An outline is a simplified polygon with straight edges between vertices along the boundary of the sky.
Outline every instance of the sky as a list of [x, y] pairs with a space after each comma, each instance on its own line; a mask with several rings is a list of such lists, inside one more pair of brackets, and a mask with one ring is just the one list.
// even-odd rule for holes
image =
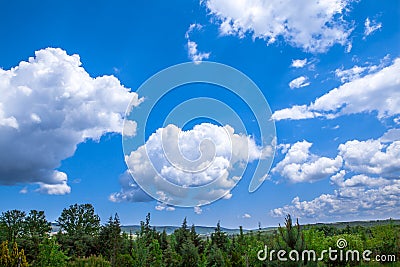
[[[220, 221], [222, 226], [251, 228], [276, 226], [288, 212], [303, 223], [400, 218], [400, 47], [400, 1], [343, 0], [298, 2], [273, 0], [117, 1], [12, 1], [0, 1], [0, 210], [44, 210], [49, 221], [55, 221], [63, 209], [75, 203], [92, 203], [103, 222], [117, 212], [123, 225], [138, 224], [150, 212], [152, 225], [180, 225], [184, 217], [192, 224], [212, 226]], [[155, 74], [169, 67], [186, 62], [198, 67], [214, 62], [230, 66], [247, 76], [260, 91], [261, 96], [251, 88], [237, 86], [243, 93], [238, 95], [213, 84], [187, 84], [170, 91], [153, 106], [147, 121], [137, 117], [152, 101], [147, 95], [157, 92], [143, 89], [142, 84]], [[182, 155], [192, 161], [204, 155], [212, 157], [209, 170], [193, 174], [181, 173], [178, 155], [162, 156], [164, 142], [179, 136]], [[187, 208], [185, 197], [159, 183], [152, 175], [154, 171], [170, 182], [184, 188], [200, 186], [220, 179], [216, 190], [206, 192]], [[264, 170], [264, 181], [255, 192], [248, 190], [255, 164], [270, 159]], [[256, 99], [265, 98], [269, 105], [254, 105], [271, 115], [269, 119], [257, 120], [251, 109], [254, 102], [242, 98], [246, 93]], [[260, 141], [260, 132], [273, 122], [277, 136], [266, 144]], [[139, 136], [144, 140], [130, 147], [123, 138]], [[149, 196], [142, 188], [153, 189], [156, 199]], [[232, 121], [233, 116], [245, 125], [241, 128]], [[224, 117], [223, 109], [235, 114]]]

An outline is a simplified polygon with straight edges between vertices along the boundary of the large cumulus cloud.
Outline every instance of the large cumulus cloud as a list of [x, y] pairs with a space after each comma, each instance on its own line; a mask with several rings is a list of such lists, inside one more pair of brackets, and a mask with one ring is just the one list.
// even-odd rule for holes
[[0, 69], [0, 184], [7, 185], [34, 183], [39, 185], [38, 190], [43, 193], [54, 194], [63, 194], [71, 192], [67, 182], [68, 178], [67, 174], [56, 170], [63, 160], [73, 155], [78, 144], [88, 139], [99, 140], [103, 134], [111, 132], [120, 133], [122, 129], [122, 123], [124, 111], [132, 98], [136, 98], [133, 104], [138, 104], [137, 95], [121, 85], [118, 79], [112, 76], [104, 76], [93, 78], [82, 68], [79, 55], [69, 55], [61, 49], [53, 48], [48, 48], [36, 52], [28, 61], [23, 61], [17, 66], [8, 70]]
[[[235, 133], [233, 128], [229, 126], [218, 126], [208, 123], [201, 123], [190, 130], [184, 131], [178, 127], [171, 124], [159, 129], [149, 137], [145, 144], [130, 152], [126, 156], [126, 161], [132, 175], [143, 189], [161, 202], [176, 205], [186, 205], [191, 198], [190, 205], [195, 206], [205, 204], [224, 196], [228, 199], [231, 195], [230, 191], [239, 180], [247, 163], [270, 156], [270, 149], [257, 146], [253, 138], [247, 135]], [[115, 201], [142, 201], [139, 196], [136, 185], [130, 188], [126, 187], [120, 192], [111, 195], [110, 200]], [[190, 188], [205, 188], [201, 189], [192, 194], [185, 189]], [[212, 183], [210, 188], [204, 187]]]

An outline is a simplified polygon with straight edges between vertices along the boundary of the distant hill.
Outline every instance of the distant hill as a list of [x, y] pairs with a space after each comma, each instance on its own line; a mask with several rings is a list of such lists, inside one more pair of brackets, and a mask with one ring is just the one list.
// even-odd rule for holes
[[[303, 227], [320, 226], [331, 226], [340, 229], [347, 227], [347, 225], [351, 227], [358, 226], [369, 227], [381, 225], [386, 225], [392, 223], [396, 225], [400, 225], [400, 220], [392, 220], [389, 219], [385, 220], [359, 221], [342, 222], [326, 223], [320, 223], [300, 225]], [[216, 227], [206, 226], [195, 226], [196, 232], [201, 235], [206, 236], [211, 235], [214, 231]], [[121, 228], [123, 232], [135, 234], [140, 231], [140, 225], [122, 225]], [[173, 233], [179, 226], [155, 226], [157, 231], [161, 232], [165, 229], [167, 234]], [[221, 227], [221, 230], [229, 235], [238, 234], [240, 232], [239, 228], [233, 229]], [[52, 223], [52, 232], [58, 232], [59, 228], [56, 223]], [[265, 231], [273, 231], [277, 229], [277, 227], [267, 227], [260, 230]], [[259, 230], [257, 229], [243, 229], [244, 234], [245, 233], [253, 231], [254, 232]]]

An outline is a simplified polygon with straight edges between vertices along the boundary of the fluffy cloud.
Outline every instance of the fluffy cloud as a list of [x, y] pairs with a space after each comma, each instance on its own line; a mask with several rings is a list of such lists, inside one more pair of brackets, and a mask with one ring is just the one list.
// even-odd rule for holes
[[271, 170], [272, 174], [278, 174], [283, 177], [294, 183], [303, 182], [312, 182], [320, 180], [330, 176], [336, 173], [341, 169], [343, 161], [339, 155], [334, 159], [323, 157], [319, 157], [309, 152], [309, 150], [312, 144], [306, 141], [302, 141], [294, 144], [289, 148], [283, 160], [281, 161]]
[[[272, 209], [271, 213], [273, 216], [282, 217], [289, 213], [296, 217], [305, 218], [315, 218], [320, 220], [327, 219], [346, 220], [365, 218], [379, 218], [396, 217], [400, 216], [400, 211], [398, 208], [400, 205], [400, 180], [387, 180], [381, 178], [379, 182], [372, 178], [350, 178], [357, 179], [357, 186], [352, 186], [346, 185], [341, 187], [332, 194], [324, 194], [310, 201], [300, 201], [300, 197], [295, 197], [292, 201], [291, 205], [287, 205], [281, 208]], [[366, 179], [367, 183], [361, 181]], [[367, 184], [372, 181], [374, 183]]]
[[307, 58], [303, 59], [292, 60], [292, 62], [291, 66], [295, 68], [303, 68], [307, 63]]
[[201, 207], [197, 206], [194, 207], [194, 212], [199, 215], [202, 214], [202, 210]]
[[318, 98], [308, 106], [303, 105], [299, 106], [295, 106], [274, 112], [272, 117], [276, 120], [289, 119], [302, 119], [323, 116], [327, 118], [333, 118], [342, 115], [376, 111], [379, 119], [400, 114], [400, 92], [398, 89], [400, 85], [400, 79], [398, 73], [400, 73], [400, 58], [396, 58], [392, 64], [388, 66], [359, 78], [354, 79], [344, 84], [337, 88], [333, 89], [326, 94]]
[[247, 219], [251, 218], [251, 215], [247, 213], [246, 212], [243, 216], [242, 214], [242, 218]]
[[374, 20], [371, 21], [369, 18], [366, 18], [364, 25], [365, 26], [364, 35], [364, 39], [371, 34], [377, 30], [378, 30], [382, 27], [382, 23], [379, 23]]
[[308, 82], [308, 77], [304, 76], [299, 76], [301, 77], [296, 78], [289, 83], [289, 85], [290, 89], [301, 88], [301, 87], [305, 87], [310, 85], [310, 82]]
[[103, 134], [111, 132], [120, 133], [122, 128], [122, 118], [128, 104], [132, 98], [136, 97], [136, 104], [140, 103], [136, 95], [120, 84], [119, 80], [112, 76], [104, 76], [93, 78], [82, 68], [79, 55], [68, 55], [64, 50], [53, 48], [37, 51], [27, 62], [23, 61], [17, 66], [9, 70], [0, 69], [0, 150], [8, 153], [0, 153], [0, 184], [7, 185], [34, 183], [39, 185], [38, 192], [53, 194], [65, 194], [70, 192], [67, 174], [56, 170], [61, 165], [61, 161], [73, 155], [78, 144], [88, 139], [99, 140]]
[[198, 24], [191, 24], [185, 34], [185, 39], [186, 37], [187, 43], [188, 55], [189, 59], [196, 63], [198, 63], [204, 60], [204, 59], [208, 59], [211, 53], [209, 52], [199, 52], [197, 48], [198, 44], [190, 39], [190, 34], [195, 30], [200, 30], [202, 29], [202, 25]]
[[[251, 137], [234, 133], [234, 129], [229, 126], [222, 127], [207, 123], [194, 126], [193, 130], [183, 131], [174, 125], [170, 125], [159, 129], [151, 135], [144, 145], [126, 155], [126, 161], [133, 176], [143, 189], [163, 203], [178, 205], [188, 198], [192, 199], [193, 207], [208, 203], [223, 196], [231, 197], [230, 190], [240, 179], [240, 171], [245, 167], [246, 163], [265, 157], [267, 151], [257, 146]], [[188, 196], [187, 188], [195, 188], [199, 189], [194, 195]], [[208, 184], [212, 187], [207, 188]]]
[[228, 0], [206, 0], [205, 3], [210, 13], [216, 17], [220, 24], [220, 32], [224, 35], [237, 35], [242, 38], [247, 33], [253, 34], [253, 38], [260, 38], [266, 40], [268, 44], [273, 43], [280, 37], [293, 46], [302, 48], [303, 50], [313, 52], [325, 52], [329, 48], [335, 44], [339, 44], [344, 45], [348, 43], [348, 37], [352, 30], [351, 25], [343, 19], [343, 14], [351, 1], [347, 0], [319, 1], [309, 1], [306, 5], [302, 2], [294, 0], [288, 1], [283, 1], [275, 0], [271, 1], [253, 0], [234, 1]]
[[[377, 140], [372, 140], [361, 141], [355, 140], [339, 145], [338, 157], [342, 157], [344, 164], [344, 168], [330, 178], [331, 183], [338, 188], [331, 194], [324, 194], [310, 201], [300, 201], [300, 197], [295, 197], [290, 205], [271, 210], [271, 214], [275, 216], [282, 216], [288, 213], [298, 217], [342, 219], [344, 215], [348, 219], [356, 219], [350, 216], [354, 214], [365, 217], [384, 218], [388, 216], [399, 216], [400, 212], [398, 208], [400, 204], [400, 164], [399, 160], [400, 156], [400, 141], [383, 142], [381, 138]], [[305, 148], [295, 155], [298, 160], [306, 158]]]
[[272, 119], [276, 120], [276, 121], [288, 119], [293, 120], [297, 120], [304, 119], [313, 118], [321, 116], [321, 114], [316, 112], [310, 111], [306, 105], [302, 105], [302, 106], [297, 105], [290, 108], [286, 108], [281, 110], [275, 111], [272, 115]]
[[378, 140], [370, 140], [364, 141], [352, 140], [354, 141], [349, 141], [344, 144], [339, 145], [339, 155], [341, 155], [345, 161], [345, 165], [349, 170], [362, 173], [383, 175], [388, 176], [394, 176], [398, 177], [400, 170], [400, 141], [395, 141], [389, 144], [385, 144]]

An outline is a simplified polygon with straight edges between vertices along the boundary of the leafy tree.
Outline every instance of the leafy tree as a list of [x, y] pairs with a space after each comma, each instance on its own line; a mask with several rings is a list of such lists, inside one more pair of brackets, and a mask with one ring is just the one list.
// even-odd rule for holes
[[67, 262], [68, 258], [62, 251], [60, 247], [55, 241], [53, 238], [48, 238], [50, 239], [45, 239], [39, 246], [39, 250], [37, 258], [35, 262], [35, 266], [46, 267], [63, 267], [67, 265]]
[[7, 240], [12, 243], [16, 242], [16, 239], [22, 235], [23, 231], [24, 222], [26, 213], [22, 211], [18, 210], [8, 210], [10, 211], [3, 212], [0, 216], [0, 224], [4, 230], [5, 231], [6, 239]]
[[95, 248], [95, 238], [98, 234], [100, 229], [100, 220], [99, 216], [95, 214], [93, 206], [90, 204], [75, 204], [66, 209], [63, 210], [57, 222], [60, 227], [60, 231], [58, 234], [59, 243], [62, 245], [63, 249], [67, 251], [70, 256], [89, 256], [96, 253]]
[[45, 216], [44, 211], [31, 210], [29, 214], [26, 217], [23, 226], [23, 232], [21, 236], [21, 240], [19, 242], [25, 249], [27, 252], [27, 258], [32, 261], [36, 259], [39, 250], [39, 246], [41, 242], [45, 239], [47, 239], [51, 230], [51, 223], [46, 220]]
[[89, 257], [77, 258], [74, 260], [68, 263], [68, 266], [71, 267], [81, 267], [85, 266], [96, 267], [109, 267], [111, 266], [109, 262], [107, 260], [100, 256], [95, 256], [93, 255]]
[[119, 254], [116, 259], [115, 264], [115, 266], [123, 267], [127, 266], [125, 267], [131, 266], [135, 266], [135, 263], [133, 259], [130, 254]]

